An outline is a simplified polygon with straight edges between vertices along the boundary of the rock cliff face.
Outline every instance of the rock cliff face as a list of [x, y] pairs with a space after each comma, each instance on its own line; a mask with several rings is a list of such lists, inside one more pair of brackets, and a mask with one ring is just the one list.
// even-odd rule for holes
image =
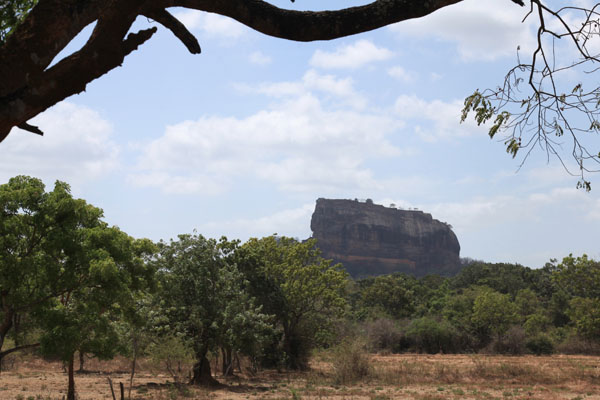
[[402, 272], [420, 276], [432, 273], [448, 276], [456, 274], [460, 268], [459, 254], [460, 246], [456, 236], [449, 225], [434, 219], [430, 214], [414, 210], [400, 210], [374, 204], [369, 200], [362, 202], [354, 200], [333, 200], [319, 198], [311, 222], [311, 228], [324, 257], [342, 263], [348, 272], [355, 277]]

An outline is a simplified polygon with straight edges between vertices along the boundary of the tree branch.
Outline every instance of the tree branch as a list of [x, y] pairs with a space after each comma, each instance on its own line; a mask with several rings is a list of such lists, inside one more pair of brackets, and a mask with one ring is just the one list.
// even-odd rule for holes
[[39, 127], [31, 125], [26, 122], [24, 122], [20, 124], [17, 127], [23, 130], [28, 131], [35, 134], [42, 136], [44, 135], [43, 131], [40, 130]]
[[187, 29], [183, 24], [167, 11], [163, 9], [150, 9], [142, 13], [143, 15], [156, 21], [171, 31], [186, 47], [190, 53], [195, 54], [201, 53], [201, 49], [197, 40]]
[[215, 13], [233, 18], [253, 29], [270, 36], [297, 41], [329, 40], [372, 30], [394, 23], [427, 15], [441, 8], [463, 1], [464, 0], [377, 0], [367, 5], [347, 8], [342, 10], [313, 12], [309, 11], [298, 11], [282, 9], [261, 0], [162, 0], [166, 7], [182, 7]]
[[[154, 27], [134, 33], [130, 33], [125, 40], [117, 42], [111, 38], [97, 32], [81, 50], [64, 59], [46, 71], [29, 87], [22, 92], [19, 97], [10, 101], [6, 104], [2, 104], [0, 118], [12, 122], [12, 126], [17, 126], [45, 110], [60, 101], [72, 95], [84, 91], [87, 84], [122, 64], [125, 57], [149, 39], [158, 29]], [[99, 22], [96, 30], [111, 29], [106, 24]], [[8, 134], [0, 131], [0, 141]]]
[[5, 357], [5, 356], [14, 352], [23, 350], [31, 348], [39, 347], [41, 343], [35, 343], [33, 344], [29, 344], [25, 345], [17, 346], [13, 348], [3, 351], [0, 352], [0, 360]]

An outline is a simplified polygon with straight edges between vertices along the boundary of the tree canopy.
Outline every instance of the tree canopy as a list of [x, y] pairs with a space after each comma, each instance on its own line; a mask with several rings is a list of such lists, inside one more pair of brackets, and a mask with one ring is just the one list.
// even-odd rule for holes
[[[101, 358], [111, 358], [118, 349], [114, 321], [125, 313], [132, 312], [135, 294], [147, 290], [152, 286], [154, 271], [145, 261], [154, 251], [154, 245], [147, 239], [135, 240], [116, 227], [109, 227], [102, 219], [102, 210], [72, 197], [69, 186], [65, 182], [56, 181], [53, 191], [47, 192], [41, 180], [24, 176], [17, 176], [0, 187], [0, 359], [8, 354], [21, 349], [40, 346], [43, 353], [67, 362], [69, 369], [69, 387], [67, 399], [75, 399], [73, 372], [73, 358], [76, 351], [85, 351]], [[3, 351], [6, 337], [12, 337], [15, 346]], [[32, 340], [32, 326], [38, 329]], [[30, 323], [26, 330], [22, 325], [24, 321]]]

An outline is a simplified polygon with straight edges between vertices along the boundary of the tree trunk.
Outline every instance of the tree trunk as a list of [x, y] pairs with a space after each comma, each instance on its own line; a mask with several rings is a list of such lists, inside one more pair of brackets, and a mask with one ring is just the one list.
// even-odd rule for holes
[[296, 325], [284, 325], [283, 346], [288, 358], [286, 367], [293, 370], [306, 369], [307, 367], [307, 363], [304, 345], [301, 338], [295, 333]]
[[66, 400], [75, 400], [75, 391], [74, 370], [74, 353], [73, 353], [70, 358], [69, 362], [68, 363], [68, 389], [67, 396]]
[[13, 322], [13, 318], [14, 312], [9, 308], [3, 310], [4, 312], [4, 316], [3, 320], [0, 324], [0, 373], [2, 369], [2, 360], [5, 354], [1, 351], [3, 347], [3, 344], [8, 333], [12, 327]]
[[190, 382], [190, 384], [202, 386], [217, 386], [219, 383], [212, 377], [210, 365], [209, 361], [206, 356], [206, 351], [202, 352], [204, 353], [197, 354], [197, 361], [193, 367], [193, 376]]
[[131, 400], [131, 395], [132, 385], [135, 373], [137, 358], [138, 349], [137, 338], [134, 333], [133, 340], [133, 357], [132, 361], [130, 378], [128, 390], [128, 399]]
[[233, 365], [232, 350], [229, 348], [223, 348], [221, 349], [222, 355], [222, 372], [223, 376], [232, 376], [234, 375], [233, 370]]
[[21, 321], [21, 315], [17, 313], [14, 313], [13, 318], [14, 341], [15, 347], [19, 347], [22, 343], [20, 341], [20, 337], [19, 337]]
[[79, 367], [78, 372], [80, 372], [80, 373], [85, 371], [84, 368], [84, 361], [85, 363], [84, 354], [85, 354], [83, 351], [79, 350]]
[[13, 326], [13, 322], [14, 312], [9, 308], [3, 310], [4, 316], [3, 320], [0, 324], [0, 350], [2, 350], [3, 344], [6, 337], [8, 333]]

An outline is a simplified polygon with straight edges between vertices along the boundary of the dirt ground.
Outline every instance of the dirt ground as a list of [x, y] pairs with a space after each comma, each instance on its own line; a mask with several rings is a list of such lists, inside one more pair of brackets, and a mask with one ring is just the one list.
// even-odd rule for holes
[[[217, 376], [222, 386], [209, 390], [183, 386], [179, 389], [172, 384], [172, 379], [163, 371], [156, 371], [141, 362], [133, 384], [131, 399], [170, 399], [328, 399], [332, 400], [353, 399], [357, 400], [416, 399], [422, 400], [451, 399], [565, 399], [573, 400], [600, 399], [600, 357], [554, 355], [541, 357], [529, 356], [438, 355], [403, 354], [385, 356], [379, 355], [370, 357], [371, 369], [368, 376], [356, 382], [343, 384], [336, 383], [333, 369], [326, 356], [316, 357], [307, 372], [292, 372], [262, 371], [254, 375], [237, 372], [236, 376], [228, 379]], [[61, 400], [66, 393], [67, 377], [59, 362], [46, 362], [30, 356], [18, 360], [0, 375], [0, 400]], [[80, 400], [113, 399], [108, 380], [112, 380], [117, 400], [120, 398], [119, 383], [123, 382], [127, 399], [129, 376], [129, 361], [122, 359], [109, 362], [90, 360], [86, 362], [86, 372], [76, 374], [76, 390]]]

